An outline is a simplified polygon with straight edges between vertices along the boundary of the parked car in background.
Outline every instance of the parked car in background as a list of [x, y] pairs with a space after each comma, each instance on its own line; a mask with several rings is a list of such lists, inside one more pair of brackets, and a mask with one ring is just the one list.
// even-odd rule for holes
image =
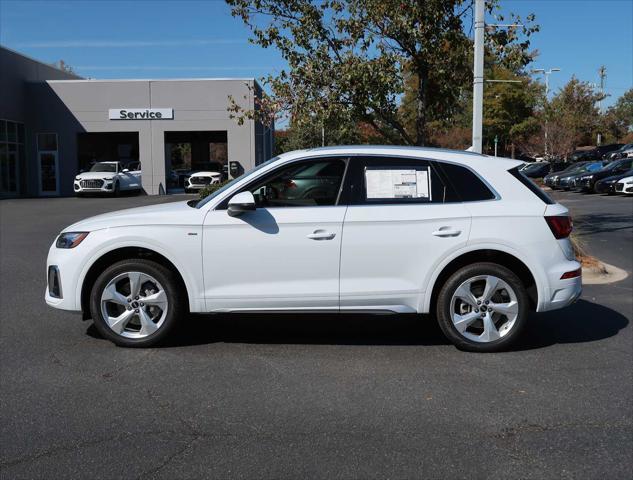
[[557, 178], [556, 186], [565, 190], [569, 190], [575, 187], [578, 177], [583, 175], [589, 172], [594, 172], [600, 170], [603, 166], [602, 162], [588, 162], [578, 169], [561, 176]]
[[613, 160], [626, 157], [626, 152], [629, 150], [633, 150], [633, 142], [628, 144], [622, 145], [619, 149], [611, 151], [607, 153], [603, 156], [603, 159], [608, 160]]
[[626, 158], [624, 159], [616, 160], [609, 163], [598, 170], [585, 172], [574, 179], [575, 181], [574, 186], [578, 191], [593, 192], [594, 190], [594, 186], [597, 181], [615, 175], [624, 173], [632, 168], [633, 168], [633, 158]]
[[605, 155], [618, 150], [624, 146], [624, 144], [618, 143], [612, 143], [614, 144], [601, 145], [597, 147], [596, 148], [596, 159], [604, 159]]
[[621, 178], [615, 185], [615, 193], [622, 193], [626, 194], [633, 195], [633, 174], [632, 176]]
[[109, 213], [80, 221], [64, 229], [54, 241], [48, 253], [46, 303], [58, 309], [84, 312], [102, 336], [123, 347], [148, 347], [166, 339], [188, 312], [356, 312], [425, 314], [432, 311], [446, 337], [461, 349], [484, 352], [506, 349], [516, 342], [532, 317], [528, 311], [542, 312], [562, 308], [574, 302], [582, 292], [581, 269], [569, 238], [573, 226], [567, 208], [556, 203], [518, 170], [522, 162], [470, 153], [426, 148], [357, 146], [313, 149], [287, 153], [264, 163], [197, 202], [175, 202]]
[[615, 143], [617, 144], [611, 144], [594, 147], [586, 147], [580, 148], [573, 153], [570, 157], [571, 160], [575, 162], [577, 161], [598, 160], [602, 160], [604, 155], [617, 150], [623, 146], [623, 144]]
[[558, 171], [555, 171], [543, 177], [544, 184], [549, 187], [554, 189], [558, 188], [557, 184], [560, 176], [563, 176], [570, 173], [575, 170], [579, 169], [588, 162], [579, 162], [577, 163], [568, 164], [565, 168]]
[[220, 172], [212, 171], [199, 171], [192, 174], [185, 179], [184, 187], [185, 193], [195, 193], [209, 185], [213, 184], [217, 184], [221, 182], [222, 175]]
[[550, 163], [546, 161], [541, 162], [537, 162], [529, 164], [521, 170], [523, 174], [530, 178], [542, 178], [550, 172]]
[[617, 193], [615, 188], [618, 181], [622, 179], [633, 175], [633, 170], [629, 170], [623, 173], [618, 174], [604, 178], [595, 182], [594, 187], [594, 191], [597, 193], [603, 193], [610, 194]]
[[140, 162], [130, 162], [126, 167], [120, 161], [107, 161], [95, 163], [89, 171], [80, 173], [74, 178], [74, 192], [78, 196], [90, 193], [105, 193], [117, 196], [121, 191], [139, 191], [142, 189], [141, 176], [141, 166]]

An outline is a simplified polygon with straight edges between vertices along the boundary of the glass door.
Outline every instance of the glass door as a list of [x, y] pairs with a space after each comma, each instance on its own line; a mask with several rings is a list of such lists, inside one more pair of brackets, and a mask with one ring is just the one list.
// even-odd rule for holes
[[39, 157], [40, 187], [40, 194], [45, 195], [59, 195], [58, 172], [58, 160], [56, 151], [44, 152], [41, 151], [37, 153]]

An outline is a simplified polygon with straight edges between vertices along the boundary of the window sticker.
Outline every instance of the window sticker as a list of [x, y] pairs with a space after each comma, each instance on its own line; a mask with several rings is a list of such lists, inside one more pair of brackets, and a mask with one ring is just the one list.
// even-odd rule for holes
[[431, 200], [430, 176], [428, 174], [428, 167], [417, 169], [365, 169], [366, 199], [426, 199]]

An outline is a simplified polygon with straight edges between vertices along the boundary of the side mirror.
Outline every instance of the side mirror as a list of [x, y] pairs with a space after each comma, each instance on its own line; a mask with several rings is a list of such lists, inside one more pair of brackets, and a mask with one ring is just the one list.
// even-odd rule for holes
[[256, 204], [253, 195], [250, 191], [245, 191], [235, 195], [229, 200], [228, 207], [228, 215], [234, 217], [238, 216], [245, 212], [250, 211], [254, 211], [256, 208]]
[[127, 168], [125, 168], [121, 171], [124, 173], [128, 173], [129, 171], [129, 169]]

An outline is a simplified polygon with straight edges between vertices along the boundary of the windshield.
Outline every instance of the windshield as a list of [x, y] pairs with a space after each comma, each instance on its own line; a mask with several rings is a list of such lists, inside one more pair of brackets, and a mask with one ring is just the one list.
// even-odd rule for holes
[[550, 164], [546, 163], [543, 162], [541, 163], [530, 164], [523, 169], [521, 169], [525, 171], [528, 172], [539, 170], [540, 168], [548, 166]]
[[90, 171], [93, 172], [112, 172], [116, 173], [117, 171], [117, 167], [115, 163], [96, 163], [91, 167]]
[[619, 167], [624, 164], [622, 163], [624, 162], [616, 162], [618, 161], [607, 164], [602, 170], [605, 171], [609, 171]]
[[238, 182], [245, 178], [245, 175], [250, 176], [262, 168], [270, 164], [279, 159], [279, 157], [274, 157], [259, 165], [252, 170], [246, 174], [236, 178], [226, 184], [206, 197], [195, 204], [195, 208], [200, 208], [230, 188]]

